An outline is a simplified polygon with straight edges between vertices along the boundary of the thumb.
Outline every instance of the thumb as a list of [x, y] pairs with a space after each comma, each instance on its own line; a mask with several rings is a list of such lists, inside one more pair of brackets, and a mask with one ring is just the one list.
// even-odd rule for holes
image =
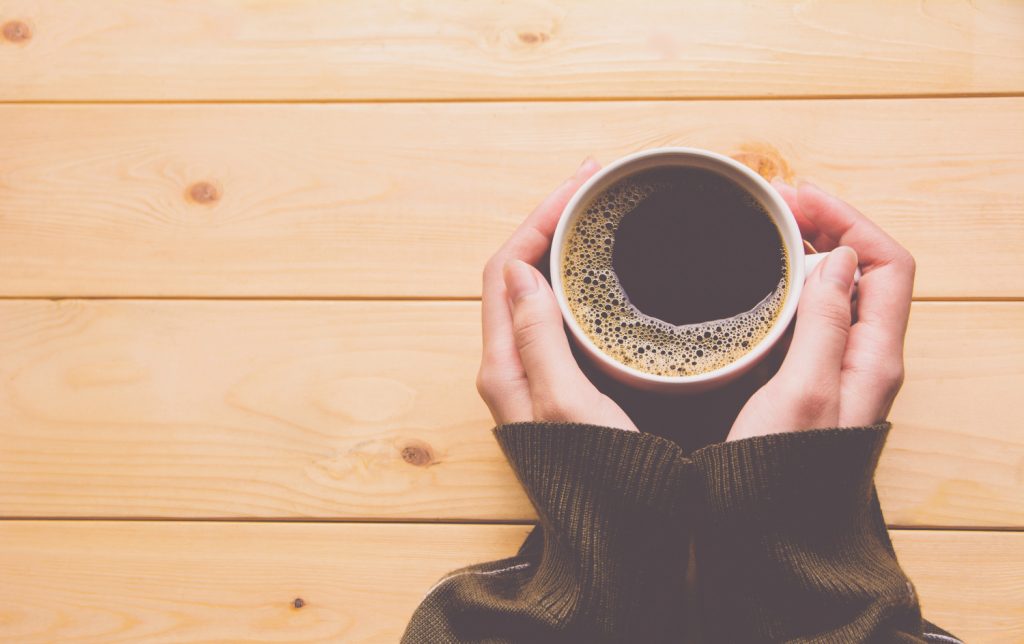
[[787, 378], [795, 378], [797, 383], [825, 392], [838, 391], [842, 363], [851, 324], [851, 296], [850, 291], [858, 261], [856, 252], [848, 247], [839, 247], [832, 251], [806, 281], [799, 301], [796, 325], [790, 347], [780, 371]]
[[571, 352], [562, 324], [562, 316], [553, 292], [545, 279], [535, 268], [518, 259], [512, 259], [504, 265], [504, 277], [511, 307], [514, 339], [533, 396], [550, 393], [552, 387], [569, 384], [582, 375]]

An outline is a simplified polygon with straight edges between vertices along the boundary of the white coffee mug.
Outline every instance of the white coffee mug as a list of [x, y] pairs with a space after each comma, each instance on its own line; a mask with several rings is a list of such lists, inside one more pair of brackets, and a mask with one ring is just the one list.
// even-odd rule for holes
[[[769, 352], [784, 333], [795, 315], [803, 284], [807, 276], [828, 253], [806, 254], [797, 222], [787, 204], [768, 182], [746, 166], [726, 156], [702, 149], [683, 147], [666, 147], [641, 151], [622, 158], [603, 168], [586, 181], [567, 204], [554, 231], [550, 264], [551, 283], [564, 319], [574, 339], [588, 357], [610, 376], [637, 389], [670, 393], [698, 393], [729, 382], [746, 372]], [[773, 325], [763, 339], [738, 359], [721, 368], [693, 375], [667, 376], [648, 373], [622, 363], [601, 351], [585, 333], [571, 312], [562, 284], [562, 261], [566, 237], [574, 222], [592, 200], [621, 179], [641, 171], [663, 167], [687, 167], [705, 169], [732, 180], [757, 200], [771, 217], [779, 230], [790, 262], [786, 299]]]

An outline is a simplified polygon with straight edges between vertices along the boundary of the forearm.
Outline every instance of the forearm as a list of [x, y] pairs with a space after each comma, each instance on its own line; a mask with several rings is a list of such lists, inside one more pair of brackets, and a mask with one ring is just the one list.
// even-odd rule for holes
[[916, 593], [898, 563], [890, 543], [874, 489], [873, 474], [889, 425], [883, 424], [870, 427], [808, 431], [751, 438], [701, 449], [692, 456], [697, 470], [699, 515], [695, 535], [706, 629], [715, 641], [922, 641], [922, 622]]
[[537, 599], [561, 620], [578, 624], [594, 638], [616, 640], [643, 635], [646, 641], [671, 640], [677, 634], [688, 553], [689, 529], [685, 514], [685, 487], [689, 464], [676, 444], [655, 436], [590, 425], [535, 423], [502, 426], [495, 433], [537, 510], [544, 536], [543, 555], [533, 584], [542, 589]]
[[677, 641], [682, 630], [684, 590], [691, 532], [696, 546], [701, 627], [709, 642], [800, 641], [813, 642], [924, 641], [917, 595], [895, 558], [874, 489], [873, 475], [889, 425], [769, 435], [707, 447], [686, 458], [675, 444], [649, 435], [590, 425], [550, 423], [522, 423], [498, 427], [494, 432], [536, 509], [540, 524], [515, 557], [454, 572], [428, 595], [410, 625], [406, 642], [523, 641]]
[[682, 629], [684, 584], [690, 539], [685, 490], [692, 468], [677, 445], [655, 436], [600, 426], [565, 423], [520, 423], [496, 427], [495, 435], [536, 509], [540, 523], [514, 558], [455, 571], [433, 588], [414, 615], [403, 641], [408, 642], [463, 642], [483, 640], [501, 642], [676, 642]]

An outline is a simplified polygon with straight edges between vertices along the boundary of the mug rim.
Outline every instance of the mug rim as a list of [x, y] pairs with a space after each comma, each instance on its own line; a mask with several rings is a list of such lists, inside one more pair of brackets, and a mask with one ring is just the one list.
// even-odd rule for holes
[[[550, 273], [551, 285], [564, 320], [575, 338], [592, 358], [600, 362], [603, 367], [645, 382], [667, 385], [685, 385], [708, 384], [744, 372], [761, 359], [779, 340], [794, 317], [804, 280], [804, 248], [797, 222], [788, 205], [763, 177], [743, 164], [727, 156], [705, 149], [681, 146], [670, 146], [642, 150], [622, 157], [603, 167], [582, 184], [563, 209], [553, 234], [550, 257]], [[674, 163], [655, 163], [647, 167], [636, 168], [635, 172], [656, 167], [700, 167], [735, 181], [737, 174], [758, 188], [759, 194], [738, 180], [740, 187], [763, 205], [779, 230], [789, 260], [788, 281], [783, 306], [768, 332], [755, 346], [736, 360], [714, 370], [690, 375], [668, 376], [649, 373], [618, 361], [601, 350], [579, 325], [568, 304], [561, 276], [563, 247], [570, 223], [579, 215], [583, 202], [592, 198], [599, 191], [595, 186], [608, 187], [632, 173], [632, 166], [651, 158], [675, 159]], [[700, 159], [704, 164], [682, 163], [681, 161]]]

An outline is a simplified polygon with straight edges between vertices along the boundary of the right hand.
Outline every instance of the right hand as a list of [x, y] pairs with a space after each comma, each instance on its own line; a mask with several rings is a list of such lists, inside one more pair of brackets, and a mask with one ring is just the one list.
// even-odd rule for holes
[[[808, 277], [801, 296], [792, 341], [779, 372], [748, 400], [733, 425], [727, 440], [816, 428], [864, 426], [885, 420], [904, 379], [903, 348], [910, 308], [915, 270], [914, 258], [889, 235], [850, 205], [806, 182], [796, 189], [780, 182], [772, 183], [788, 203], [800, 226], [802, 234], [820, 251], [834, 251]], [[850, 284], [859, 261], [863, 275], [857, 286], [856, 322], [851, 325]]]
[[497, 425], [520, 421], [551, 421], [593, 424], [638, 431], [629, 416], [612, 400], [597, 390], [580, 369], [571, 352], [557, 301], [548, 282], [534, 266], [550, 247], [552, 235], [565, 205], [586, 179], [600, 168], [594, 160], [588, 158], [575, 173], [541, 203], [487, 263], [483, 273], [482, 317], [483, 353], [476, 386]]

